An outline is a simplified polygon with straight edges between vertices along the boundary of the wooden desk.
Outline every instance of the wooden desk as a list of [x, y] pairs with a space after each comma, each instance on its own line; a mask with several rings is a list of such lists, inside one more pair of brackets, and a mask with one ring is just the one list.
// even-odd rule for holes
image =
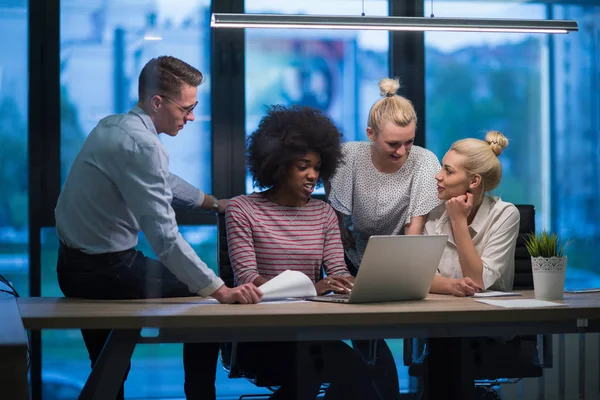
[[[591, 332], [600, 332], [600, 293], [585, 294], [567, 294], [563, 302], [567, 307], [527, 309], [504, 309], [476, 302], [471, 298], [456, 298], [451, 296], [431, 295], [423, 301], [413, 301], [356, 305], [308, 302], [281, 304], [233, 305], [199, 304], [199, 298], [107, 301], [95, 301], [49, 298], [26, 298], [17, 300], [25, 328], [34, 330], [80, 328], [97, 329], [114, 329], [108, 342], [79, 399], [98, 399], [113, 398], [124, 375], [128, 361], [139, 338], [140, 329], [146, 327], [161, 328], [161, 334], [157, 341], [164, 342], [196, 341], [200, 342], [298, 340], [326, 339], [476, 336], [522, 334]], [[532, 291], [524, 291], [522, 298], [533, 298]]]
[[0, 293], [0, 319], [2, 322], [0, 325], [0, 394], [8, 399], [21, 400], [28, 400], [27, 362], [28, 340], [19, 312], [15, 298], [12, 296], [4, 293]]

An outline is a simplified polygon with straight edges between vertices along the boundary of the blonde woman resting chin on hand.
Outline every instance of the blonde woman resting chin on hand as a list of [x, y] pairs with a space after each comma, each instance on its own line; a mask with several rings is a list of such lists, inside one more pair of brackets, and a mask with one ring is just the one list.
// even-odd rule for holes
[[443, 158], [441, 170], [435, 175], [438, 185], [438, 198], [445, 202], [430, 212], [424, 228], [424, 234], [447, 234], [449, 238], [430, 291], [433, 293], [450, 294], [461, 297], [470, 296], [487, 289], [507, 291], [512, 290], [514, 275], [514, 257], [520, 217], [518, 209], [513, 205], [487, 193], [498, 186], [501, 180], [502, 170], [498, 157], [508, 144], [507, 138], [498, 131], [490, 131], [484, 140], [471, 138], [456, 141]]

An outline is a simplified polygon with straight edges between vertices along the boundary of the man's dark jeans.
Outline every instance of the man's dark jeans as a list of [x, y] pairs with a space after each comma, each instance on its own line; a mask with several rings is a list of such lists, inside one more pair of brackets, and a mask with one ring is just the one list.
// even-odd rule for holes
[[[89, 255], [60, 243], [57, 265], [58, 282], [63, 293], [66, 297], [90, 299], [143, 299], [194, 296], [189, 291], [186, 285], [181, 282], [159, 261], [145, 257], [142, 253], [133, 249], [112, 253]], [[219, 344], [214, 343], [186, 343], [183, 347], [183, 359], [185, 374], [185, 392], [187, 400], [212, 400], [216, 398], [215, 389], [216, 365], [218, 357]], [[93, 367], [108, 337], [110, 330], [82, 330], [82, 335]], [[116, 400], [124, 399], [123, 385]]]

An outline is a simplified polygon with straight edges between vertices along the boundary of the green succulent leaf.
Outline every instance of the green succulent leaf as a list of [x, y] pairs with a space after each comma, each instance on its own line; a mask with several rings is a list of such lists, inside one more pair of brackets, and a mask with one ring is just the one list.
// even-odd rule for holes
[[545, 230], [537, 234], [533, 233], [528, 234], [525, 240], [525, 245], [531, 257], [563, 257], [565, 254], [565, 250], [569, 243], [569, 242], [563, 244], [559, 239], [557, 233], [550, 233]]

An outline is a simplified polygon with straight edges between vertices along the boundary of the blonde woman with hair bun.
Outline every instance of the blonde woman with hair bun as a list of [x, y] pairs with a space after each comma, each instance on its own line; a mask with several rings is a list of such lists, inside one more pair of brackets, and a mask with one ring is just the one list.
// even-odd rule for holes
[[478, 292], [490, 289], [505, 291], [512, 290], [514, 275], [514, 256], [519, 227], [520, 216], [516, 206], [488, 194], [500, 184], [502, 173], [502, 168], [498, 157], [508, 145], [508, 139], [499, 131], [489, 131], [484, 140], [471, 138], [456, 141], [443, 158], [441, 170], [434, 176], [437, 182], [438, 198], [444, 202], [430, 213], [426, 222], [424, 234], [447, 234], [449, 238], [430, 292], [460, 296], [471, 296]]
[[373, 104], [370, 111], [366, 131], [369, 141], [348, 142], [343, 144], [342, 151], [344, 161], [330, 181], [330, 187], [326, 187], [329, 201], [338, 214], [347, 260], [350, 264], [351, 271], [359, 267], [369, 237], [373, 235], [412, 234], [422, 234], [425, 216], [439, 204], [436, 194], [436, 183], [432, 176], [441, 168], [437, 157], [430, 151], [414, 144], [417, 122], [417, 116], [411, 101], [395, 93], [401, 87], [398, 79], [384, 78], [379, 83], [381, 98]]
[[[422, 234], [426, 215], [441, 202], [437, 199], [435, 174], [441, 168], [438, 159], [431, 151], [413, 144], [417, 126], [417, 116], [411, 101], [395, 93], [401, 87], [398, 79], [384, 78], [379, 83], [381, 98], [372, 105], [369, 114], [366, 131], [369, 141], [348, 142], [342, 145], [343, 162], [326, 187], [328, 198], [338, 217], [348, 269], [355, 275], [361, 262], [369, 237], [373, 235]], [[377, 348], [377, 366], [387, 373], [377, 385], [384, 398], [396, 398], [399, 392], [398, 375], [392, 353], [384, 340], [379, 340]], [[368, 342], [354, 341], [354, 347], [366, 357], [369, 351]]]
[[[489, 194], [501, 181], [502, 169], [499, 157], [508, 145], [508, 139], [501, 132], [489, 131], [484, 140], [470, 138], [456, 141], [444, 156], [441, 169], [436, 175], [438, 198], [444, 202], [429, 213], [423, 234], [448, 234], [448, 240], [429, 292], [464, 297], [489, 289], [503, 291], [512, 291], [514, 272], [514, 257], [520, 219], [518, 209], [513, 205]], [[437, 373], [428, 375], [424, 384], [424, 398], [477, 398], [474, 369], [461, 369], [451, 361], [459, 359], [470, 365], [475, 365], [483, 354], [510, 354], [511, 349], [519, 346], [523, 359], [534, 356], [527, 353], [526, 347], [521, 347], [520, 338], [501, 338], [473, 337], [469, 338], [432, 338], [427, 340], [423, 358], [428, 360], [429, 368]], [[443, 382], [460, 382], [458, 386], [445, 384]], [[507, 340], [512, 343], [505, 348], [504, 344]]]

